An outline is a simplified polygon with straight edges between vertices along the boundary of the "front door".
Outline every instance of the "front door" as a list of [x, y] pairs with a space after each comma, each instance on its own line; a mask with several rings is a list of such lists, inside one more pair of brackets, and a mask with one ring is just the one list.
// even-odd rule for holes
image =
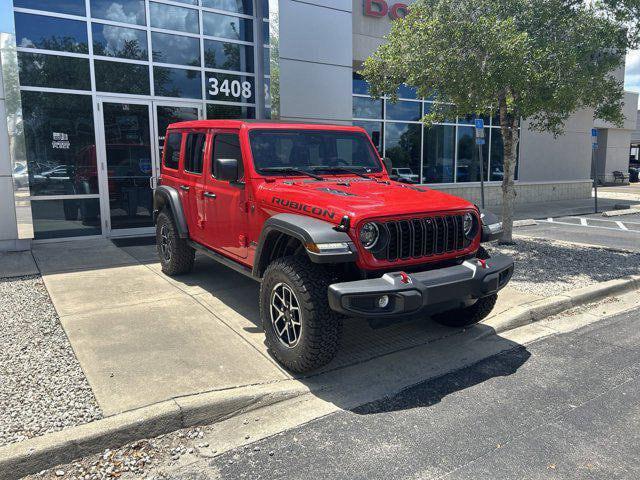
[[100, 117], [98, 152], [101, 170], [107, 174], [102, 175], [102, 218], [106, 219], [104, 231], [106, 235], [114, 237], [119, 236], [146, 235], [153, 234], [153, 193], [160, 171], [159, 167], [166, 129], [169, 124], [181, 121], [196, 120], [202, 117], [202, 110], [199, 104], [172, 103], [104, 97], [97, 100]]
[[98, 100], [98, 110], [101, 114], [99, 147], [101, 168], [105, 173], [102, 184], [103, 198], [102, 204], [103, 218], [108, 219], [106, 223], [106, 232], [111, 236], [146, 234], [152, 232], [153, 193], [150, 187], [150, 179], [156, 174], [157, 162], [156, 152], [153, 146], [151, 102], [146, 101], [110, 99], [106, 97]]

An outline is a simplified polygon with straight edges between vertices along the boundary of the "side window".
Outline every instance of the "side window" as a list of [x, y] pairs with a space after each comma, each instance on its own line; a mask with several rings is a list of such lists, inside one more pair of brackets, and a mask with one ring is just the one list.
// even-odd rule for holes
[[215, 166], [215, 159], [237, 159], [238, 162], [239, 178], [243, 178], [244, 172], [241, 152], [239, 138], [238, 134], [216, 134], [214, 140], [211, 167], [213, 176], [216, 177]]
[[184, 169], [187, 172], [197, 174], [201, 174], [203, 165], [206, 134], [204, 133], [191, 133], [187, 135], [185, 148]]
[[181, 132], [173, 132], [169, 134], [167, 139], [165, 143], [164, 158], [164, 164], [166, 168], [173, 169], [178, 169], [182, 137]]

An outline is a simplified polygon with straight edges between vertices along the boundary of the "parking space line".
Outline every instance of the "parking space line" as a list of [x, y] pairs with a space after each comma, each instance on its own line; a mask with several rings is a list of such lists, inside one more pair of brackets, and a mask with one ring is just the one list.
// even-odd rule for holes
[[[577, 227], [592, 228], [599, 229], [603, 229], [615, 231], [619, 231], [622, 229], [618, 226], [614, 227], [610, 227], [590, 225], [584, 225], [573, 223], [565, 222], [561, 222], [554, 219], [538, 220], [541, 222], [552, 223], [555, 225], [565, 225]], [[627, 231], [631, 233], [640, 233], [639, 231], [624, 229], [624, 231]]]
[[584, 218], [580, 218], [580, 222], [582, 226], [588, 226], [587, 221], [587, 219], [583, 217]]
[[624, 223], [620, 221], [616, 221], [616, 223], [619, 227], [621, 229], [627, 231], [628, 229], [624, 224]]

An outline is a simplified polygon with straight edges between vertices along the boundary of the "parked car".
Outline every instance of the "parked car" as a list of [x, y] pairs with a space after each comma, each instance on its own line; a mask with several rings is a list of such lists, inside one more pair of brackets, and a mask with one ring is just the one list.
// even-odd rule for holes
[[411, 168], [405, 167], [399, 168], [393, 168], [391, 174], [397, 180], [407, 180], [407, 183], [419, 183], [420, 179], [418, 174], [414, 174]]
[[219, 120], [174, 123], [168, 127], [158, 188], [153, 193], [157, 249], [163, 272], [170, 276], [188, 273], [193, 267], [196, 250], [262, 283], [259, 296], [260, 314], [268, 348], [285, 367], [296, 372], [309, 371], [330, 362], [339, 347], [342, 323], [351, 317], [388, 318], [418, 313], [450, 327], [462, 327], [478, 323], [492, 311], [499, 291], [508, 283], [513, 271], [513, 259], [504, 255], [490, 256], [480, 244], [498, 238], [502, 224], [490, 212], [483, 212], [466, 200], [428, 188], [389, 180], [391, 165], [382, 162], [366, 132], [360, 127]]

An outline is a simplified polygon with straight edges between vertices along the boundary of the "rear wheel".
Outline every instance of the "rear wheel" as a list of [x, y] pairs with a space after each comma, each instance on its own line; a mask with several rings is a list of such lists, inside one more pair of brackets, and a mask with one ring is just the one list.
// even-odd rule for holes
[[169, 213], [165, 209], [158, 215], [156, 227], [156, 243], [162, 269], [165, 274], [172, 276], [187, 273], [191, 271], [193, 267], [195, 257], [195, 253], [194, 249], [190, 247], [185, 239], [179, 237], [173, 221]]
[[304, 372], [316, 369], [330, 362], [334, 357], [338, 349], [342, 327], [341, 318], [329, 308], [327, 291], [332, 279], [325, 269], [303, 257], [286, 257], [274, 261], [266, 269], [260, 289], [260, 312], [267, 345], [277, 360], [292, 372]]

